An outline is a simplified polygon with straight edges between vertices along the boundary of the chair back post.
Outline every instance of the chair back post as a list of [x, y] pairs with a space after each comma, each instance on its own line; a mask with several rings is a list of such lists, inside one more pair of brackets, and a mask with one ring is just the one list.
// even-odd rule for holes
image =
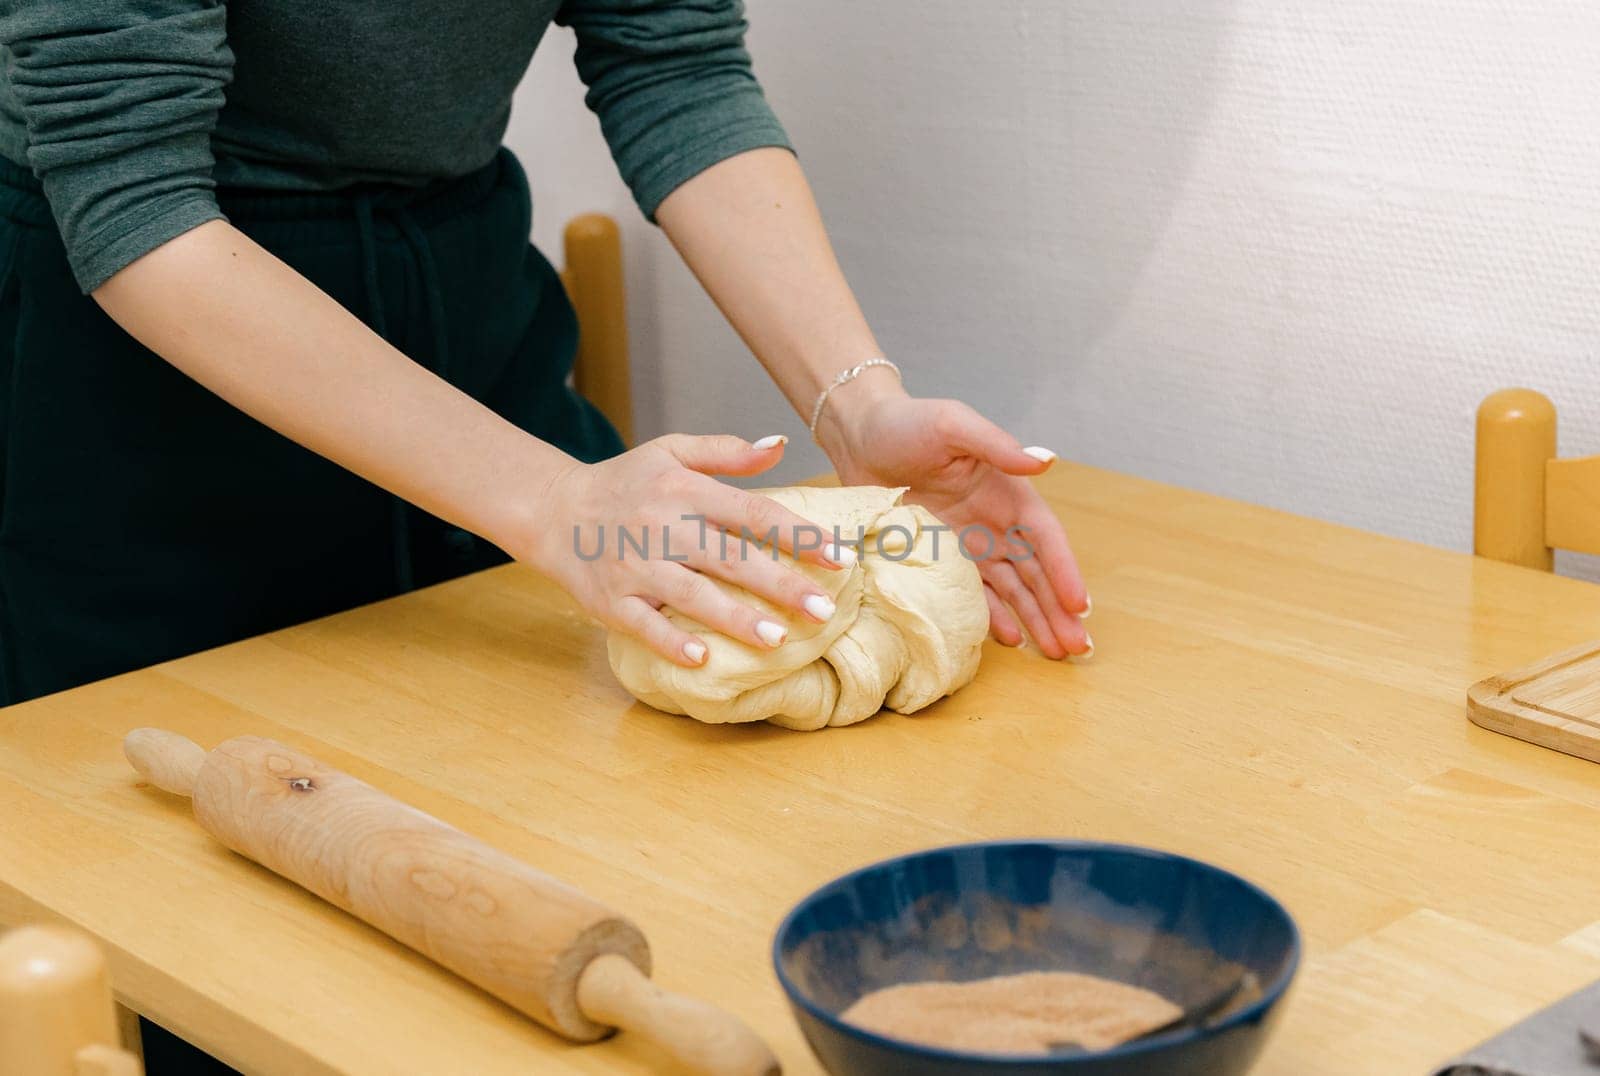
[[1546, 533], [1546, 465], [1556, 456], [1557, 422], [1555, 408], [1547, 397], [1530, 389], [1515, 388], [1498, 391], [1485, 398], [1477, 411], [1474, 523], [1474, 552], [1481, 556], [1547, 571], [1553, 569], [1553, 554]]
[[572, 218], [564, 230], [565, 269], [561, 275], [577, 315], [579, 340], [574, 382], [580, 394], [596, 406], [618, 430], [626, 446], [634, 444], [633, 411], [620, 230], [615, 220], [605, 214], [591, 213]]
[[0, 1073], [34, 1076], [140, 1076], [143, 1067], [135, 1056], [121, 1049], [113, 996], [103, 955], [93, 941], [78, 931], [56, 926], [23, 926], [0, 936]]

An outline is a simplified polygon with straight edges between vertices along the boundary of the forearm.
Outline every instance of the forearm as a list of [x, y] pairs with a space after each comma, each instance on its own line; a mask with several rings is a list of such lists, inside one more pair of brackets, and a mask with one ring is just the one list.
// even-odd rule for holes
[[[657, 208], [657, 220], [715, 302], [773, 378], [802, 419], [809, 422], [816, 398], [839, 372], [882, 353], [835, 257], [810, 189], [794, 155], [776, 148], [750, 151], [724, 160], [679, 187]], [[817, 435], [837, 465], [843, 455], [851, 410], [901, 390], [892, 371], [879, 366], [830, 398]]]
[[[1028, 448], [965, 405], [953, 400], [920, 400], [908, 396], [891, 369], [877, 365], [829, 395], [814, 432], [844, 483], [910, 487], [910, 497], [959, 531], [977, 527], [993, 535], [1009, 535], [1015, 527], [1030, 536], [1038, 555], [1013, 562], [1004, 553], [980, 564], [995, 635], [1008, 645], [1019, 645], [1024, 626], [1049, 658], [1093, 652], [1081, 622], [1089, 601], [1059, 522], [1025, 479], [1048, 468], [1055, 455], [1040, 447]], [[842, 371], [879, 354], [878, 346], [835, 258], [810, 191], [796, 160], [786, 151], [765, 148], [730, 157], [678, 187], [657, 209], [655, 216], [719, 307], [772, 375], [803, 420], [809, 422], [818, 396]]]
[[318, 288], [228, 224], [218, 221], [200, 226], [150, 252], [109, 279], [92, 294], [109, 315], [143, 344], [238, 408], [295, 441], [433, 513], [522, 555], [518, 545], [527, 529], [526, 515], [541, 486], [573, 460], [534, 438], [401, 354]]

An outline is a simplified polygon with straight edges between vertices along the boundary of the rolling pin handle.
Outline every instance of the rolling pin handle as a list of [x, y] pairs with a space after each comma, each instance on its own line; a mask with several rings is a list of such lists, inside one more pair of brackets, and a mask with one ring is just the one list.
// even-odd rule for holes
[[689, 1072], [701, 1076], [778, 1076], [782, 1069], [767, 1045], [737, 1018], [709, 1004], [664, 991], [656, 985], [627, 958], [608, 953], [592, 960], [584, 969], [577, 986], [577, 1001], [586, 1016], [598, 1023], [615, 1026], [653, 1041]]
[[187, 797], [191, 795], [207, 752], [196, 743], [178, 734], [154, 728], [138, 728], [128, 733], [123, 740], [124, 754], [131, 765], [144, 779], [165, 791]]

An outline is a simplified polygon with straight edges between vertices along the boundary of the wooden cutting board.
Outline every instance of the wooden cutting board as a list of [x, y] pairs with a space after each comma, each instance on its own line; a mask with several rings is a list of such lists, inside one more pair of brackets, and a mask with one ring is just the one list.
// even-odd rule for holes
[[1488, 678], [1470, 687], [1468, 694], [1468, 715], [1473, 722], [1485, 728], [1600, 763], [1600, 639], [1547, 657], [1518, 669]]

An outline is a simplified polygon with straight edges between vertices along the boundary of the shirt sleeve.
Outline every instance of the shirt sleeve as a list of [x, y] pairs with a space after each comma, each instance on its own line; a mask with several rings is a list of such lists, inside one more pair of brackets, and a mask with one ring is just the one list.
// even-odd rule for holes
[[28, 163], [41, 182], [64, 241], [77, 283], [87, 293], [142, 255], [202, 223], [223, 217], [215, 199], [210, 138], [233, 68], [223, 0], [0, 0], [0, 38], [10, 55], [7, 73], [15, 103], [27, 127]]
[[762, 146], [792, 147], [753, 74], [744, 39], [746, 25], [742, 0], [566, 0], [556, 21], [573, 28], [577, 36], [576, 68], [588, 88], [586, 103], [597, 116], [617, 166], [644, 214], [653, 221], [657, 206], [678, 186], [727, 157]]

